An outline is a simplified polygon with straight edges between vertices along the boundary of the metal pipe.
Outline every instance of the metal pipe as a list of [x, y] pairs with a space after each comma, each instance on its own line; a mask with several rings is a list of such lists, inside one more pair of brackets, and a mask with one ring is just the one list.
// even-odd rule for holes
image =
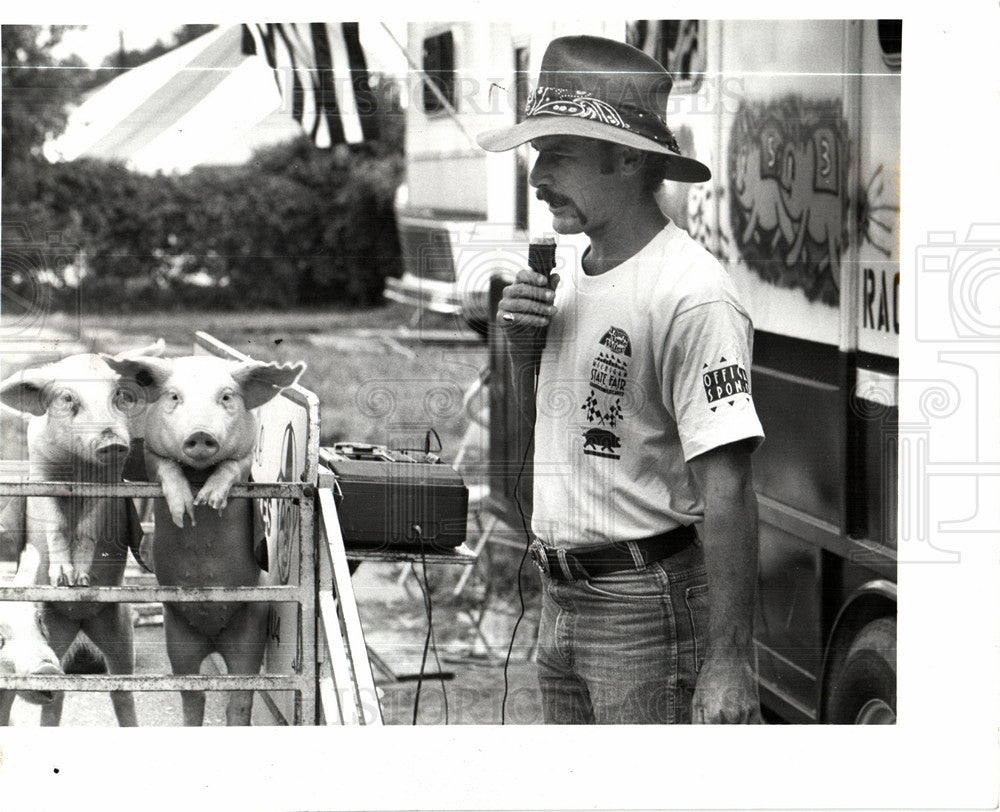
[[[160, 483], [137, 482], [119, 483], [95, 483], [56, 481], [28, 481], [0, 480], [0, 496], [12, 496], [23, 497], [46, 496], [162, 498], [163, 493]], [[234, 484], [229, 494], [229, 498], [275, 498], [294, 499], [311, 498], [316, 490], [311, 484], [299, 483], [254, 483]]]
[[312, 686], [305, 685], [306, 680], [298, 675], [220, 675], [216, 676], [198, 675], [74, 675], [50, 676], [0, 675], [0, 690], [37, 691], [75, 691], [96, 692], [119, 691], [172, 691], [195, 690], [238, 691], [250, 690], [259, 691], [279, 690], [290, 691], [312, 690]]
[[0, 601], [22, 601], [60, 603], [81, 603], [163, 602], [180, 603], [203, 602], [295, 602], [300, 601], [301, 591], [297, 586], [218, 587], [140, 586], [102, 587], [0, 586]]

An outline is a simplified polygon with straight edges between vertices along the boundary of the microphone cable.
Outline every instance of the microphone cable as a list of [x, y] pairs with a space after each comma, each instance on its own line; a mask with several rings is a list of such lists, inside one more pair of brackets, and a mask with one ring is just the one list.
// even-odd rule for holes
[[429, 584], [423, 548], [421, 546], [421, 559], [423, 574], [423, 581], [419, 577], [413, 564], [411, 562], [411, 570], [423, 594], [428, 624], [428, 628], [424, 644], [415, 697], [412, 724], [417, 725], [419, 703], [426, 666], [428, 651], [432, 650], [434, 657], [442, 689], [444, 716], [444, 724], [447, 725], [449, 721], [449, 712], [447, 694], [444, 674], [441, 667], [433, 626], [432, 607]]
[[419, 703], [427, 660], [428, 650], [432, 649], [441, 685], [445, 725], [449, 724], [449, 712], [447, 694], [444, 674], [442, 670], [433, 628], [432, 604], [427, 570], [423, 536], [421, 538], [420, 549], [423, 580], [418, 576], [414, 563], [410, 564], [412, 574], [420, 587], [423, 595], [428, 625], [418, 677], [413, 709], [412, 724], [417, 725]]
[[[505, 659], [503, 672], [504, 688], [501, 706], [501, 725], [506, 724], [506, 705], [509, 693], [509, 666], [517, 632], [526, 610], [524, 599], [522, 580], [523, 569], [532, 541], [528, 520], [520, 500], [519, 490], [534, 437], [538, 413], [537, 396], [541, 354], [544, 345], [539, 342], [533, 362], [532, 401], [534, 405], [530, 429], [525, 444], [520, 467], [514, 485], [514, 500], [520, 516], [526, 541], [518, 567], [517, 574], [519, 613], [515, 622]], [[530, 269], [548, 278], [556, 263], [555, 252], [556, 248], [555, 241], [549, 237], [529, 243], [528, 256], [528, 264]]]
[[[520, 609], [514, 625], [503, 668], [504, 688], [501, 706], [501, 726], [506, 723], [506, 705], [509, 692], [509, 666], [517, 633], [526, 611], [522, 582], [523, 568], [528, 555], [532, 539], [526, 515], [520, 500], [519, 491], [520, 485], [525, 469], [529, 451], [531, 447], [537, 418], [537, 403], [531, 423], [531, 431], [526, 442], [523, 456], [514, 487], [514, 500], [518, 510], [526, 540], [517, 571], [517, 584]], [[536, 367], [534, 382], [534, 393], [537, 397], [537, 386], [538, 372]]]

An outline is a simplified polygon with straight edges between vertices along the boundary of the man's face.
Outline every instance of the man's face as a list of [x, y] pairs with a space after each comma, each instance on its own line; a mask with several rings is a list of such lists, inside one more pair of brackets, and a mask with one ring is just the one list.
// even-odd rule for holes
[[590, 233], [606, 223], [616, 209], [615, 200], [619, 191], [620, 182], [609, 165], [610, 155], [606, 145], [594, 139], [571, 136], [543, 136], [530, 143], [539, 154], [529, 175], [529, 183], [537, 189], [536, 197], [548, 204], [553, 217], [553, 228], [559, 234]]

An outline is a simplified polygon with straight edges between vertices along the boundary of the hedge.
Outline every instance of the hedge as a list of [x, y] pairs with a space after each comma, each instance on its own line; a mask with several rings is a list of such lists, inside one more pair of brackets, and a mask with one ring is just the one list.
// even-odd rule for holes
[[237, 309], [331, 304], [372, 305], [381, 301], [385, 277], [400, 272], [401, 265], [392, 207], [393, 196], [403, 171], [400, 153], [381, 154], [370, 146], [319, 151], [305, 138], [258, 153], [246, 166], [202, 167], [183, 175], [141, 175], [117, 164], [85, 159], [54, 164], [32, 159], [5, 167], [2, 214], [2, 270], [7, 302], [25, 302], [43, 295], [57, 308], [81, 300], [86, 312], [198, 307]]

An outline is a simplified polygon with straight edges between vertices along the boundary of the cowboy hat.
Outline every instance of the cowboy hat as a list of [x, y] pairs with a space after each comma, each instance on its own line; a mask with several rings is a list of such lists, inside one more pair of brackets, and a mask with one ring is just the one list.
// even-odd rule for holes
[[488, 152], [506, 151], [537, 138], [550, 135], [572, 135], [602, 140], [669, 156], [665, 178], [685, 182], [703, 182], [712, 178], [709, 168], [697, 160], [683, 156], [664, 119], [672, 77], [658, 62], [641, 51], [624, 43], [593, 36], [568, 36], [552, 40], [543, 56], [537, 86], [529, 97], [523, 121], [515, 125], [486, 131], [477, 136], [478, 144]]

